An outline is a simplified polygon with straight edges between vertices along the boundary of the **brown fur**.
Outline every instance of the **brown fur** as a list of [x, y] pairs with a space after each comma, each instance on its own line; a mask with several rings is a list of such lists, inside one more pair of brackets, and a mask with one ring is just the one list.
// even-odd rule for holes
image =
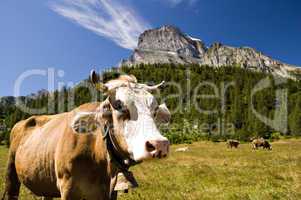
[[[36, 195], [50, 198], [55, 197], [60, 197], [64, 200], [78, 200], [82, 199], [91, 200], [96, 200], [109, 199], [110, 191], [112, 189], [111, 180], [116, 174], [116, 170], [111, 165], [108, 160], [107, 150], [102, 137], [102, 129], [98, 128], [94, 134], [78, 134], [73, 132], [70, 124], [77, 112], [82, 111], [88, 112], [95, 111], [99, 108], [100, 103], [90, 103], [81, 106], [70, 112], [51, 116], [36, 116], [20, 122], [15, 125], [11, 133], [11, 143], [8, 160], [6, 182], [7, 200], [18, 199], [20, 184], [22, 183]], [[122, 145], [120, 147], [124, 154], [126, 147], [120, 138], [114, 138]]]

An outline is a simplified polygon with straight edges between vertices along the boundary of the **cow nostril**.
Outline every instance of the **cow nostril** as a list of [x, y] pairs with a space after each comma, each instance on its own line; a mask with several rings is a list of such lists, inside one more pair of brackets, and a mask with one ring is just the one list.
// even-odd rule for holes
[[146, 149], [148, 152], [152, 152], [152, 151], [156, 150], [156, 148], [151, 142], [147, 141], [146, 144]]

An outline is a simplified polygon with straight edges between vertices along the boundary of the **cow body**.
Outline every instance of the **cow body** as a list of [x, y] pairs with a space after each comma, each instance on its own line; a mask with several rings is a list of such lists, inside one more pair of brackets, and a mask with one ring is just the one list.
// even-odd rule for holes
[[253, 149], [257, 149], [261, 147], [264, 149], [272, 150], [272, 146], [271, 145], [268, 141], [263, 138], [258, 138], [260, 139], [254, 139], [252, 142], [252, 147]]
[[237, 148], [238, 148], [238, 147], [240, 143], [238, 140], [228, 140], [227, 143], [228, 148], [234, 148], [232, 147]]
[[[95, 130], [101, 133], [91, 134], [75, 134], [70, 125], [71, 120], [77, 112], [89, 112], [97, 109], [98, 103], [84, 105], [72, 112], [51, 116], [32, 117], [27, 120], [19, 122], [12, 131], [8, 168], [12, 173], [8, 173], [7, 179], [8, 183], [8, 196], [18, 196], [18, 188], [12, 188], [22, 183], [35, 194], [39, 196], [52, 197], [59, 197], [64, 194], [67, 199], [79, 199], [83, 197], [87, 199], [109, 199], [111, 177], [115, 176], [114, 170], [109, 164], [107, 157], [106, 147], [103, 141], [101, 129]], [[64, 189], [72, 186], [73, 190]], [[62, 192], [67, 191], [67, 193]]]

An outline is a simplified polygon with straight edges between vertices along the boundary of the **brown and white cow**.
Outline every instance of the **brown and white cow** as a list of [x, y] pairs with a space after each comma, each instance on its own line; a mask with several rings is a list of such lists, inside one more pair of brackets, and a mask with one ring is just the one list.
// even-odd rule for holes
[[271, 145], [268, 141], [263, 138], [259, 138], [257, 139], [253, 139], [252, 142], [252, 148], [255, 150], [259, 148], [260, 147], [262, 147], [264, 149], [272, 150], [272, 146]]
[[91, 77], [96, 86], [106, 90], [108, 97], [103, 103], [91, 103], [85, 104], [69, 112], [61, 114], [48, 116], [34, 116], [15, 125], [11, 133], [6, 182], [6, 200], [18, 200], [20, 185], [23, 184], [36, 195], [51, 199], [55, 197], [60, 197], [64, 200], [103, 200], [110, 199], [115, 186], [118, 172], [123, 168], [127, 168], [133, 163], [137, 163], [149, 158], [161, 158], [167, 156], [169, 149], [169, 142], [158, 130], [155, 121], [166, 123], [170, 118], [170, 113], [165, 105], [159, 105], [150, 91], [160, 86], [148, 86], [144, 84], [139, 84], [134, 76], [124, 75], [103, 85], [97, 84], [97, 74], [92, 72]]
[[227, 147], [230, 148], [234, 148], [232, 147], [237, 148], [238, 148], [238, 147], [240, 143], [238, 140], [236, 140], [230, 139], [232, 140], [228, 140], [227, 143]]

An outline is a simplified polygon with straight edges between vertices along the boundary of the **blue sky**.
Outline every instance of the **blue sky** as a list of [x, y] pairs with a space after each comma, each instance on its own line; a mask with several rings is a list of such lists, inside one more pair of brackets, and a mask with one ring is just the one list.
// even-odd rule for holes
[[[65, 71], [64, 76], [55, 76], [55, 85], [59, 82], [77, 82], [87, 77], [91, 68], [102, 69], [116, 65], [123, 58], [127, 58], [135, 46], [138, 34], [148, 28], [161, 26], [165, 24], [175, 25], [190, 35], [201, 39], [208, 45], [216, 41], [235, 46], [251, 46], [275, 58], [288, 63], [301, 66], [300, 48], [301, 44], [301, 2], [297, 0], [187, 0], [54, 0], [50, 1], [32, 0], [21, 1], [17, 0], [3, 0], [0, 4], [0, 11], [1, 15], [0, 22], [0, 96], [13, 95], [15, 82], [23, 72], [34, 69], [45, 70], [52, 68]], [[35, 75], [24, 80], [21, 89], [21, 94], [25, 95], [43, 88], [47, 88], [47, 76]]]

